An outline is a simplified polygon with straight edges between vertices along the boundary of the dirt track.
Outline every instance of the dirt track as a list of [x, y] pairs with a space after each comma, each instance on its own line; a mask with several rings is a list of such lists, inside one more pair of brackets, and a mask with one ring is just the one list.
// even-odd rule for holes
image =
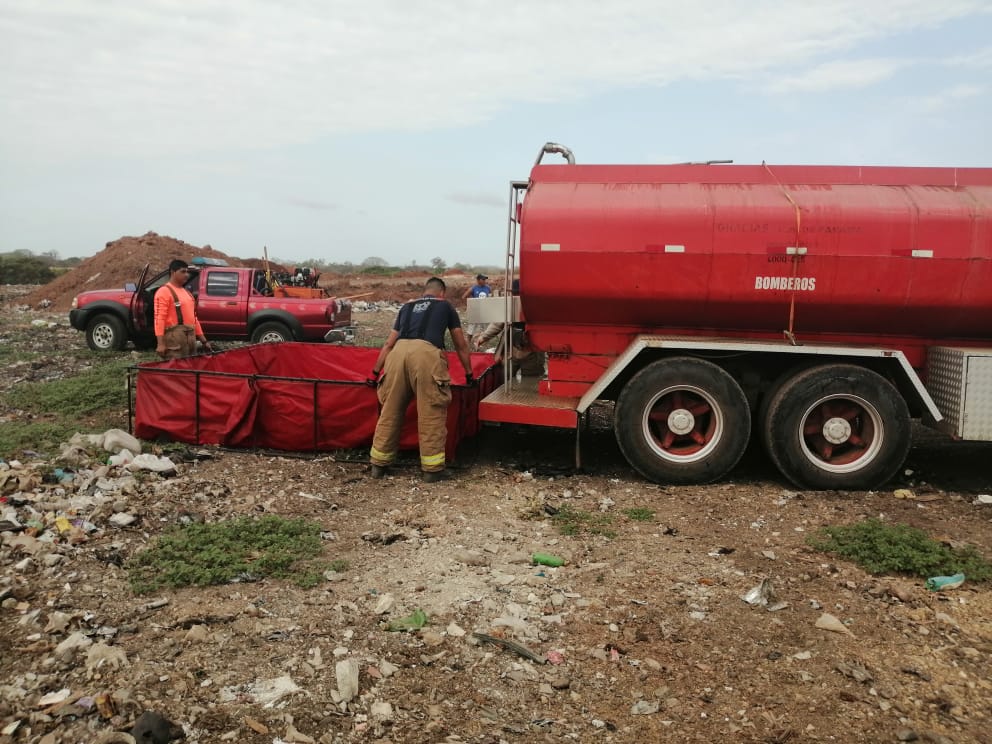
[[[804, 539], [819, 527], [874, 516], [918, 526], [944, 539], [971, 543], [992, 556], [992, 507], [972, 504], [976, 494], [992, 492], [991, 446], [954, 444], [921, 430], [900, 482], [874, 493], [798, 492], [782, 483], [757, 452], [749, 452], [730, 480], [707, 486], [662, 488], [633, 476], [616, 448], [604, 409], [583, 436], [584, 473], [572, 472], [574, 438], [566, 432], [491, 428], [461, 448], [452, 481], [425, 487], [411, 458], [384, 481], [370, 480], [362, 452], [301, 459], [220, 451], [210, 460], [181, 464], [176, 478], [149, 477], [126, 491], [111, 491], [108, 506], [90, 516], [99, 529], [78, 546], [59, 541], [36, 554], [0, 548], [4, 600], [0, 623], [0, 726], [23, 721], [8, 741], [87, 742], [115, 727], [124, 728], [144, 709], [157, 710], [185, 728], [189, 742], [390, 741], [530, 742], [535, 741], [896, 741], [898, 737], [960, 742], [987, 741], [992, 691], [992, 606], [987, 585], [968, 584], [948, 594], [928, 594], [919, 580], [870, 577], [857, 568], [810, 550]], [[121, 563], [170, 524], [264, 513], [309, 517], [323, 525], [326, 558], [348, 560], [349, 570], [313, 590], [269, 581], [163, 593], [169, 604], [148, 610], [149, 599], [131, 595]], [[117, 702], [118, 716], [108, 721], [88, 712], [59, 717], [40, 711], [40, 696], [65, 688], [75, 696], [109, 692]], [[53, 318], [48, 366], [58, 365], [59, 346], [85, 343], [60, 317], [28, 313], [7, 319], [4, 334], [15, 340], [33, 318]], [[55, 646], [77, 632], [125, 651], [126, 663], [86, 667], [87, 650], [57, 652]], [[610, 535], [559, 535], [548, 514], [566, 507], [601, 516]], [[337, 701], [336, 663], [351, 659], [359, 669], [359, 696], [344, 706]], [[740, 597], [766, 577], [787, 607], [775, 613], [749, 605]], [[42, 515], [68, 497], [47, 486], [15, 506], [19, 518], [32, 508]], [[472, 641], [473, 630], [515, 640], [549, 663], [531, 662], [509, 650]], [[389, 633], [382, 623], [421, 608], [430, 625], [415, 633]], [[299, 689], [266, 708], [258, 682], [286, 677]], [[527, 559], [539, 549], [568, 559], [562, 568], [533, 567]], [[853, 635], [817, 629], [814, 622], [826, 611], [840, 619]], [[108, 519], [116, 511], [138, 517], [130, 527], [115, 527]], [[391, 318], [359, 317], [370, 335]], [[630, 509], [651, 510], [648, 521], [633, 520]], [[910, 488], [915, 499], [895, 499], [896, 487]]]

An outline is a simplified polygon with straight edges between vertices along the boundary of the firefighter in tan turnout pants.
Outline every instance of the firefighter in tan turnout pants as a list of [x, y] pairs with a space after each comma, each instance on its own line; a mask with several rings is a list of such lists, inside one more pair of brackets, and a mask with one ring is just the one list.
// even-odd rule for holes
[[435, 482], [442, 479], [445, 466], [445, 452], [447, 408], [451, 401], [450, 376], [444, 346], [445, 331], [450, 332], [453, 344], [466, 373], [466, 384], [473, 384], [469, 351], [457, 313], [452, 305], [444, 299], [446, 288], [441, 278], [433, 277], [426, 282], [423, 297], [406, 303], [398, 313], [394, 326], [375, 363], [369, 383], [377, 385], [381, 411], [376, 427], [370, 456], [373, 478], [381, 478], [396, 458], [404, 415], [412, 397], [416, 397], [420, 458], [425, 482]]

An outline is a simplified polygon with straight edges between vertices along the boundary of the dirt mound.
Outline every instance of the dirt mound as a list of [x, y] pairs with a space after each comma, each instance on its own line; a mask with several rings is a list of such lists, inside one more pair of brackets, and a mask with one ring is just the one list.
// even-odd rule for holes
[[[139, 237], [125, 236], [115, 241], [107, 243], [105, 249], [80, 263], [76, 268], [28, 294], [23, 301], [35, 307], [47, 299], [54, 311], [66, 311], [70, 309], [73, 298], [81, 292], [89, 290], [121, 288], [128, 282], [136, 282], [145, 264], [151, 264], [150, 271], [156, 273], [165, 267], [173, 259], [189, 260], [199, 256], [224, 260], [233, 266], [260, 266], [262, 262], [255, 260], [245, 260], [227, 255], [207, 245], [199, 247], [171, 237], [149, 232]], [[286, 269], [273, 263], [271, 267], [275, 272]]]

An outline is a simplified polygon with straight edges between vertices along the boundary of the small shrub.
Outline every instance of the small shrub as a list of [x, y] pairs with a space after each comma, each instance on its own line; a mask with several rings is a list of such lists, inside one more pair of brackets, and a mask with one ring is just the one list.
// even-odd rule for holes
[[992, 566], [973, 548], [954, 549], [934, 540], [921, 530], [902, 524], [889, 525], [877, 519], [870, 519], [851, 525], [826, 527], [806, 539], [812, 547], [853, 561], [872, 574], [906, 574], [924, 577], [964, 573], [969, 580], [982, 581], [992, 578]]

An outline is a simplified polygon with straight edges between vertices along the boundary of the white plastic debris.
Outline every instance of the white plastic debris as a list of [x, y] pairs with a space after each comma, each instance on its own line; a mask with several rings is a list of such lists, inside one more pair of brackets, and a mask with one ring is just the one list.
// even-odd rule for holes
[[105, 665], [118, 669], [129, 665], [126, 653], [123, 648], [116, 646], [112, 646], [99, 642], [94, 645], [87, 651], [86, 662], [86, 666], [88, 670], [97, 669]]
[[111, 429], [104, 432], [102, 444], [104, 450], [116, 453], [126, 449], [133, 454], [141, 453], [141, 444], [139, 440], [127, 432], [120, 429]]
[[762, 606], [771, 612], [777, 611], [788, 607], [788, 603], [777, 600], [770, 579], [764, 579], [761, 583], [748, 591], [741, 599], [749, 604], [756, 606]]
[[257, 704], [265, 708], [271, 708], [282, 698], [300, 691], [302, 689], [286, 674], [285, 676], [264, 680], [259, 680], [251, 684], [248, 691], [252, 696]]
[[358, 678], [359, 671], [357, 663], [351, 659], [348, 659], [337, 662], [336, 667], [336, 677], [338, 694], [343, 702], [349, 702], [357, 696], [359, 687]]
[[130, 470], [147, 470], [162, 473], [177, 470], [175, 465], [168, 457], [160, 457], [149, 454], [141, 454], [136, 456], [133, 461], [126, 466]]
[[50, 693], [42, 697], [37, 703], [37, 707], [44, 707], [57, 704], [63, 702], [69, 698], [71, 694], [71, 690], [68, 688], [64, 688], [58, 691]]

